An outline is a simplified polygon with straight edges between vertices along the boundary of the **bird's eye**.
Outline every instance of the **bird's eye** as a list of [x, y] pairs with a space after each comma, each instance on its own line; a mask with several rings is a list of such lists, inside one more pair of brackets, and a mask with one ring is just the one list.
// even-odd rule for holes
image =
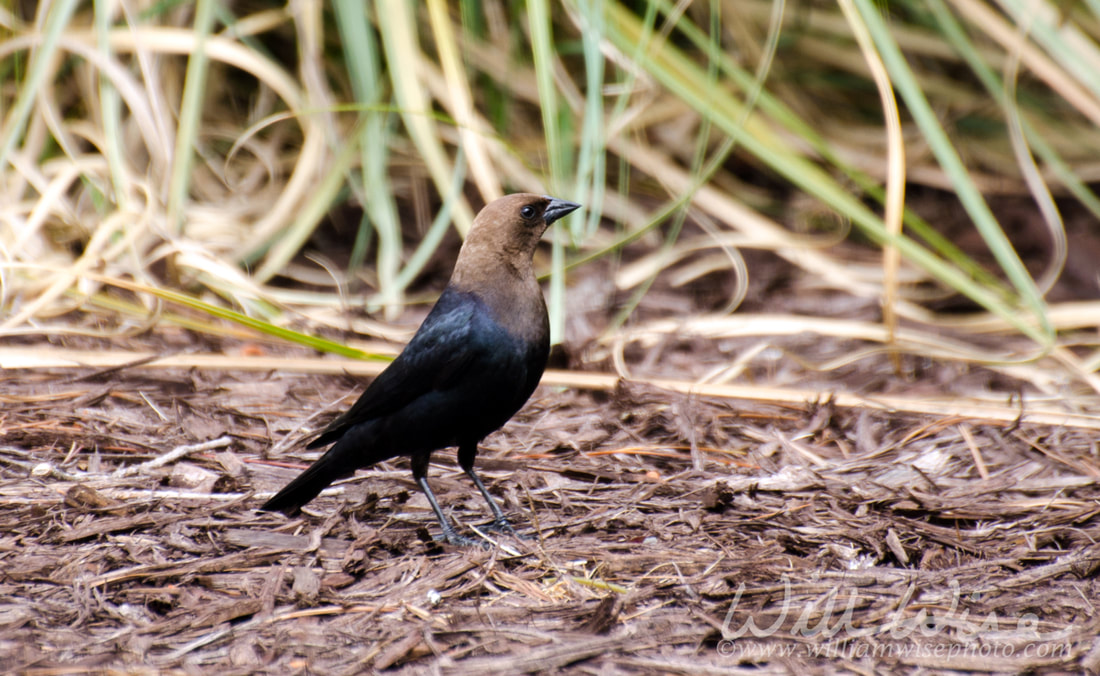
[[536, 214], [536, 210], [534, 206], [530, 205], [525, 205], [520, 211], [520, 215], [525, 219], [532, 219]]

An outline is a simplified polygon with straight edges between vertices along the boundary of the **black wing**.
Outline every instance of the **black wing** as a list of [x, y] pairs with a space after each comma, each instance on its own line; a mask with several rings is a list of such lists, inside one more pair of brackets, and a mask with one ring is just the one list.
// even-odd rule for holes
[[447, 289], [404, 350], [381, 374], [374, 379], [353, 406], [329, 425], [320, 436], [309, 444], [309, 448], [324, 446], [337, 440], [353, 425], [392, 414], [428, 393], [447, 388], [468, 369], [476, 353], [470, 337], [477, 302], [472, 297]]

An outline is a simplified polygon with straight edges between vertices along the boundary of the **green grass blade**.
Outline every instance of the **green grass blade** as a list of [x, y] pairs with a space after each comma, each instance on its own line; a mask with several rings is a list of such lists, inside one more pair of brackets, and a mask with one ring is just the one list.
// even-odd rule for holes
[[[1050, 344], [1050, 332], [1044, 328], [1038, 328], [1017, 315], [1016, 307], [1005, 302], [1000, 290], [987, 288], [906, 237], [892, 235], [885, 230], [882, 220], [820, 168], [788, 146], [755, 116], [749, 116], [744, 125], [737, 124], [746, 108], [725, 89], [706, 89], [706, 74], [690, 59], [674, 46], [666, 42], [661, 49], [638, 53], [639, 65], [666, 88], [702, 114], [712, 119], [714, 124], [754, 155], [796, 185], [847, 217], [876, 242], [896, 245], [903, 256], [987, 309], [1002, 317], [1019, 331], [1042, 345]], [[608, 36], [619, 49], [626, 50], [637, 44], [642, 32], [638, 17], [615, 5], [608, 5]]]
[[[446, 194], [453, 172], [452, 162], [447, 158], [438, 130], [432, 123], [431, 104], [418, 77], [419, 61], [423, 56], [419, 48], [415, 18], [418, 3], [392, 2], [385, 5], [386, 10], [378, 14], [379, 31], [387, 62], [389, 77], [404, 125], [439, 194]], [[473, 221], [472, 211], [464, 198], [454, 208], [455, 224], [460, 234], [465, 235]]]
[[403, 293], [408, 286], [423, 269], [441, 242], [453, 217], [453, 210], [461, 194], [465, 179], [465, 165], [463, 152], [461, 146], [456, 158], [454, 175], [449, 192], [445, 195], [441, 207], [428, 230], [406, 264], [389, 287], [382, 288], [378, 294], [371, 300], [372, 304], [386, 305], [394, 303]]
[[191, 182], [191, 170], [194, 158], [194, 149], [198, 138], [206, 89], [205, 84], [208, 71], [208, 57], [205, 50], [205, 45], [213, 25], [215, 0], [197, 0], [195, 7], [195, 17], [192, 27], [195, 37], [195, 47], [188, 60], [180, 109], [167, 203], [167, 215], [169, 227], [176, 234], [181, 233], [184, 225], [186, 203]]
[[139, 293], [148, 293], [162, 300], [186, 307], [215, 317], [233, 322], [237, 324], [284, 341], [320, 351], [363, 360], [390, 361], [390, 357], [369, 353], [323, 338], [304, 334], [260, 320], [239, 312], [205, 302], [197, 298], [177, 291], [130, 282], [120, 279], [103, 279], [104, 282]]
[[[550, 9], [546, 0], [530, 0], [527, 4], [527, 14], [530, 33], [532, 55], [539, 97], [539, 105], [543, 126], [550, 177], [549, 193], [558, 197], [567, 197], [559, 193], [567, 186], [566, 172], [569, 168], [569, 150], [571, 146], [566, 131], [568, 109], [561, 106], [553, 76], [556, 51], [553, 44]], [[548, 304], [550, 317], [551, 341], [555, 344], [562, 340], [565, 327], [564, 305], [565, 297], [565, 235], [562, 222], [551, 229], [552, 254]]]
[[26, 126], [41, 88], [52, 74], [50, 69], [54, 62], [54, 56], [61, 33], [69, 23], [77, 5], [77, 0], [60, 0], [50, 5], [44, 24], [42, 41], [31, 57], [25, 80], [20, 84], [17, 94], [0, 133], [0, 168], [7, 165], [9, 156]]
[[895, 88], [905, 101], [909, 112], [920, 129], [940, 165], [951, 179], [955, 192], [1007, 277], [1039, 324], [1041, 333], [1033, 336], [1041, 345], [1053, 345], [1053, 330], [1046, 315], [1046, 307], [1038, 288], [996, 220], [942, 127], [875, 5], [869, 0], [855, 0], [856, 5], [889, 72]]
[[[402, 257], [401, 226], [388, 172], [390, 129], [388, 114], [377, 108], [382, 102], [384, 73], [379, 44], [362, 3], [355, 0], [334, 0], [333, 4], [347, 68], [356, 101], [364, 106], [366, 121], [360, 132], [358, 142], [362, 175], [361, 191], [365, 216], [351, 261], [353, 270], [365, 248], [368, 225], [378, 235], [377, 266], [378, 286], [383, 293], [396, 286]], [[393, 300], [400, 303], [400, 293]]]

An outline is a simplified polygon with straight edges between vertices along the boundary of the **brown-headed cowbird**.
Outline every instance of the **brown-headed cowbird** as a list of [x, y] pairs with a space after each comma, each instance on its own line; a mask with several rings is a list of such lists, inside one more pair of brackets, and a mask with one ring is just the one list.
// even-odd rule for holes
[[545, 368], [549, 350], [549, 328], [546, 304], [533, 270], [532, 257], [546, 227], [581, 206], [573, 202], [530, 194], [512, 194], [493, 201], [479, 212], [460, 251], [450, 282], [406, 348], [368, 387], [349, 410], [334, 420], [308, 447], [334, 446], [260, 508], [293, 515], [336, 479], [397, 455], [410, 455], [413, 474], [441, 524], [443, 540], [456, 544], [468, 544], [472, 541], [459, 535], [442, 511], [426, 479], [432, 451], [457, 445], [459, 463], [492, 508], [495, 528], [514, 532], [473, 468], [480, 441], [501, 426], [522, 407], [536, 387]]

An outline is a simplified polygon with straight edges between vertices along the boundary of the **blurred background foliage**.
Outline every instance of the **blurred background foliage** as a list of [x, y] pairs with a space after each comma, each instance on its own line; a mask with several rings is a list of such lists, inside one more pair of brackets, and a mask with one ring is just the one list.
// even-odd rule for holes
[[[870, 342], [892, 352], [1004, 365], [1048, 361], [1097, 392], [1097, 275], [1100, 157], [1100, 3], [1030, 0], [807, 1], [727, 0], [608, 2], [530, 0], [230, 2], [19, 0], [0, 11], [0, 323], [3, 336], [133, 335], [165, 322], [219, 335], [245, 331], [361, 357], [364, 352], [343, 346], [349, 333], [387, 337], [407, 304], [430, 301], [451, 265], [440, 249], [455, 245], [482, 204], [510, 191], [540, 192], [579, 201], [586, 207], [556, 229], [535, 263], [546, 274], [556, 340], [564, 336], [569, 282], [594, 265], [616, 292], [598, 339], [621, 343], [660, 333], [709, 337], [805, 332]], [[743, 253], [758, 249], [785, 261], [812, 289], [866, 301], [882, 311], [837, 324], [843, 306], [737, 315], [750, 277]], [[655, 284], [676, 287], [716, 279], [722, 302], [650, 319], [635, 312]]]

